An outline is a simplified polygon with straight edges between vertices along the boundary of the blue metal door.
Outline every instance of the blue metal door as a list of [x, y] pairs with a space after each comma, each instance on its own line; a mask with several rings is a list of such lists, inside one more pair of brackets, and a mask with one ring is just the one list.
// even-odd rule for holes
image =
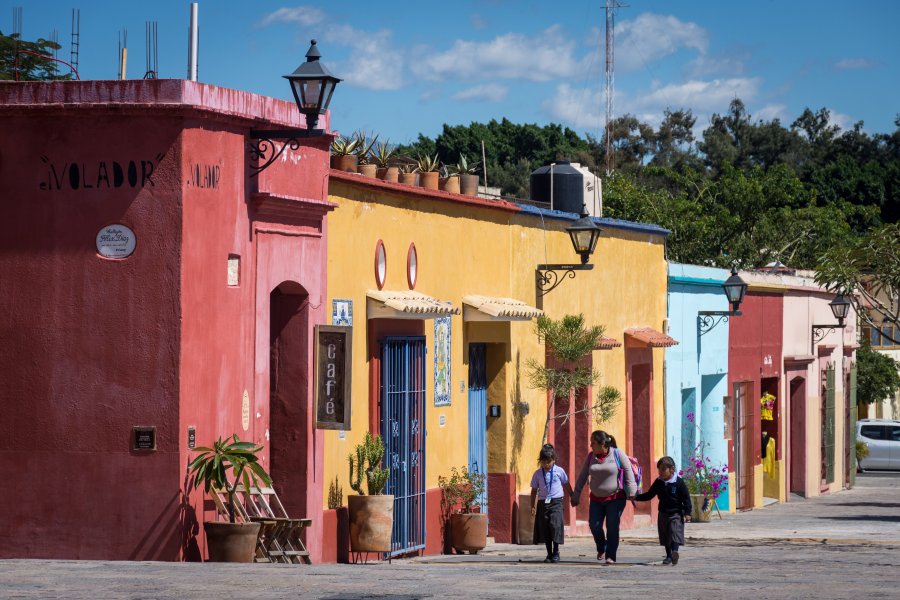
[[425, 547], [425, 337], [386, 337], [381, 340], [382, 362], [381, 393], [381, 425], [385, 448], [385, 461], [390, 471], [385, 493], [394, 495], [394, 519], [391, 556], [400, 555]]
[[[468, 453], [469, 471], [481, 473], [487, 477], [487, 454], [486, 431], [487, 406], [485, 344], [481, 343], [471, 343], [469, 347], [469, 388], [468, 399], [469, 405], [468, 418], [469, 432]], [[482, 513], [487, 513], [487, 482], [485, 479], [485, 491], [478, 500]]]

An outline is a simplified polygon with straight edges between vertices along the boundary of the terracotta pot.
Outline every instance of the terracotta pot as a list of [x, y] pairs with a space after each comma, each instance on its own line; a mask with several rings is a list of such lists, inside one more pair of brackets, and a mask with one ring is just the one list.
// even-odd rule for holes
[[256, 545], [261, 523], [254, 523], [204, 522], [204, 529], [206, 534], [209, 562], [236, 562], [249, 563], [254, 561]]
[[691, 518], [692, 522], [709, 522], [712, 511], [712, 499], [699, 494], [691, 494], [692, 511]]
[[415, 186], [417, 183], [418, 173], [399, 173], [399, 183], [403, 184]]
[[451, 176], [449, 177], [440, 179], [440, 189], [452, 193], [460, 193], [460, 182], [458, 176]]
[[431, 171], [429, 172], [420, 172], [419, 183], [420, 186], [426, 189], [435, 190], [439, 190], [439, 173], [436, 171]]
[[518, 494], [518, 501], [517, 530], [517, 540], [520, 545], [533, 545], [533, 536], [534, 516], [531, 515], [531, 499], [530, 494]]
[[476, 175], [460, 175], [460, 190], [463, 195], [477, 196], [478, 192], [479, 177]]
[[486, 514], [474, 513], [466, 514], [452, 514], [450, 518], [451, 540], [452, 546], [458, 551], [467, 551], [471, 554], [476, 554], [486, 546], [487, 542], [488, 520]]
[[387, 552], [391, 550], [391, 542], [393, 526], [394, 495], [376, 495], [374, 496], [348, 496], [350, 546], [351, 552]]
[[385, 181], [394, 182], [398, 182], [399, 178], [399, 169], [396, 167], [390, 167], [386, 168], [379, 168], [376, 173], [376, 177]]
[[354, 154], [348, 154], [350, 155], [332, 156], [331, 159], [331, 167], [338, 170], [349, 172], [357, 173], [358, 156]]
[[375, 178], [377, 169], [376, 165], [372, 164], [365, 164], [363, 165], [358, 165], [358, 172], [364, 176], [368, 177]]

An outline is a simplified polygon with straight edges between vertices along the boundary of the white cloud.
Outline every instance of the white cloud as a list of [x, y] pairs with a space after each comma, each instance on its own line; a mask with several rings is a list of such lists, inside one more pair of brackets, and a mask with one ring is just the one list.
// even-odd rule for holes
[[833, 67], [838, 70], [870, 69], [877, 65], [876, 61], [860, 58], [846, 58], [834, 63]]
[[505, 99], [508, 89], [506, 86], [494, 83], [486, 83], [459, 92], [454, 95], [452, 99], [463, 101], [482, 101], [499, 102]]
[[545, 100], [542, 104], [542, 109], [550, 118], [578, 128], [596, 130], [603, 127], [605, 120], [605, 95], [602, 90], [592, 89], [574, 89], [570, 84], [561, 84], [557, 86], [555, 95]]
[[743, 75], [745, 71], [744, 59], [733, 56], [712, 56], [705, 54], [701, 54], [691, 61], [686, 66], [686, 72], [689, 77], [696, 78], [723, 76], [734, 77]]
[[402, 53], [392, 46], [392, 33], [389, 29], [373, 32], [362, 31], [347, 25], [332, 25], [325, 28], [324, 39], [331, 43], [349, 45], [351, 50], [347, 60], [337, 65], [335, 69], [349, 84], [373, 90], [395, 90], [401, 88], [405, 83], [403, 74], [405, 63]]
[[256, 25], [257, 29], [277, 23], [297, 23], [308, 26], [318, 24], [324, 21], [326, 16], [324, 12], [317, 8], [309, 6], [302, 6], [293, 8], [281, 8], [264, 16]]
[[544, 81], [577, 76], [581, 67], [580, 62], [573, 57], [575, 42], [565, 36], [557, 24], [534, 36], [512, 33], [498, 36], [492, 40], [484, 42], [457, 40], [449, 50], [419, 57], [412, 66], [413, 73], [420, 77], [435, 81], [450, 79], [484, 80], [503, 79], [522, 79], [532, 81]]
[[621, 21], [616, 27], [615, 33], [616, 53], [615, 57], [617, 70], [633, 70], [677, 52], [683, 48], [691, 48], [702, 54], [706, 54], [709, 42], [707, 31], [695, 23], [682, 21], [672, 15], [661, 15], [650, 13], [643, 13], [633, 20]]
[[694, 111], [721, 110], [736, 96], [746, 102], [754, 98], [758, 93], [761, 81], [759, 78], [730, 78], [732, 79], [696, 80], [656, 87], [645, 93], [637, 94], [630, 102], [635, 107], [627, 112], [658, 106], [660, 112], [667, 107], [674, 109], [689, 108]]
[[851, 129], [856, 120], [849, 115], [841, 113], [831, 109], [829, 109], [829, 124], [838, 126], [843, 130], [847, 130]]
[[787, 107], [783, 104], [769, 104], [759, 109], [752, 113], [754, 120], [770, 121], [776, 118], [783, 122], [788, 118]]

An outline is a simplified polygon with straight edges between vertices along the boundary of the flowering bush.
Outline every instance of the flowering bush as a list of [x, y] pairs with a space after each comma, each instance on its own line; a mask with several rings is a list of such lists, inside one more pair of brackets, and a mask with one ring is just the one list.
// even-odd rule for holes
[[728, 478], [728, 472], [727, 465], [717, 466], [712, 465], [710, 458], [704, 456], [703, 449], [705, 444], [701, 443], [694, 450], [689, 458], [687, 468], [679, 471], [679, 475], [683, 477], [690, 493], [702, 495], [711, 499], [717, 498], [721, 492], [725, 490]]

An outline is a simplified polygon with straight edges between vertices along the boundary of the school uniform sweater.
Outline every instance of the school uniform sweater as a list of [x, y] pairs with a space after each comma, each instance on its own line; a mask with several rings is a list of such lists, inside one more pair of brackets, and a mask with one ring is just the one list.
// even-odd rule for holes
[[654, 481], [649, 490], [646, 492], [635, 496], [636, 501], [646, 501], [650, 500], [654, 497], [659, 497], [659, 502], [658, 509], [660, 513], [667, 514], [673, 514], [690, 515], [692, 510], [690, 495], [684, 480], [678, 476], [674, 482], [669, 483], [658, 478]]

